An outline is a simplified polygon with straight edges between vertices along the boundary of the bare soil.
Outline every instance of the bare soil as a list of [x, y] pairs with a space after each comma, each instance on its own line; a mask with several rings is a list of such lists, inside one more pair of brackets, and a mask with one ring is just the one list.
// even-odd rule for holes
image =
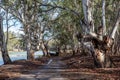
[[85, 78], [83, 79], [87, 80], [85, 79], [90, 80], [120, 80], [120, 56], [111, 56], [112, 59], [115, 65], [113, 68], [95, 68], [94, 66], [92, 57], [88, 56], [84, 56], [80, 57], [82, 55], [74, 55], [76, 56], [66, 57], [62, 60], [67, 64], [69, 70], [70, 69], [72, 70], [70, 71], [77, 72], [75, 73], [79, 75], [77, 76], [83, 76], [87, 75], [91, 77], [89, 79]]
[[120, 56], [112, 56], [112, 59], [116, 65], [115, 67], [111, 68], [95, 68], [93, 62], [92, 57], [88, 56], [75, 55], [75, 56], [59, 57], [54, 57], [50, 58], [44, 57], [38, 60], [34, 61], [19, 60], [14, 62], [10, 64], [0, 66], [0, 80], [120, 80]]

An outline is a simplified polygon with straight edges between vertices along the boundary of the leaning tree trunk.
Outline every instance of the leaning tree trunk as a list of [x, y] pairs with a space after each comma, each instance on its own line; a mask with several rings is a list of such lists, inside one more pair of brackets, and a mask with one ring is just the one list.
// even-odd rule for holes
[[[112, 52], [116, 53], [117, 51], [119, 51], [119, 47], [117, 47], [119, 44], [118, 44], [119, 42], [117, 41], [117, 42], [115, 42], [116, 39], [114, 38], [117, 37], [116, 35], [116, 32], [117, 32], [120, 23], [120, 7], [118, 11], [118, 13], [116, 18], [116, 21], [115, 24], [113, 25], [113, 28], [110, 35], [110, 38], [114, 40], [114, 46], [113, 47], [115, 47], [116, 46], [116, 48], [115, 49], [117, 49], [117, 50], [112, 50]], [[111, 42], [109, 43], [110, 46]], [[118, 37], [118, 40], [119, 40], [119, 37]], [[116, 43], [117, 45], [115, 45]], [[119, 34], [118, 35], [119, 36]], [[117, 42], [118, 42], [118, 43]], [[118, 48], [118, 49], [117, 49]]]
[[113, 39], [115, 39], [115, 36], [120, 23], [120, 8], [119, 8], [117, 16], [116, 21], [111, 32], [110, 37]]
[[47, 47], [42, 40], [40, 43], [41, 48], [43, 52], [43, 56], [50, 56], [48, 52], [48, 48]]
[[44, 43], [43, 38], [43, 31], [40, 31], [40, 46], [42, 50], [43, 54], [43, 56], [50, 56], [50, 54], [48, 52], [47, 44]]
[[5, 38], [3, 30], [2, 17], [0, 15], [0, 45], [3, 59], [5, 65], [6, 64], [11, 63], [11, 60], [8, 54], [7, 46], [5, 40]]

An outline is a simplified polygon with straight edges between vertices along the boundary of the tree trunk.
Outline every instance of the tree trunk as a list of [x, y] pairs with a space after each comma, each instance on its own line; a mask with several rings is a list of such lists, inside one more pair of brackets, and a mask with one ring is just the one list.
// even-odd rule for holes
[[50, 56], [50, 54], [48, 52], [47, 44], [44, 43], [43, 38], [43, 34], [41, 30], [40, 37], [40, 46], [43, 52], [43, 56]]
[[41, 48], [43, 52], [43, 56], [50, 56], [49, 52], [48, 54], [48, 49], [46, 45], [45, 45], [43, 41], [41, 41], [40, 44], [41, 44]]
[[31, 44], [28, 39], [27, 42], [28, 40], [27, 45], [27, 59], [30, 60], [34, 60], [34, 50], [31, 49]]
[[102, 23], [103, 31], [103, 35], [106, 35], [106, 27], [105, 14], [105, 0], [102, 0]]
[[[90, 7], [93, 7], [89, 5], [91, 5], [91, 0], [82, 0], [83, 9], [85, 21], [83, 23], [87, 26], [84, 28], [87, 28], [86, 32], [87, 31], [86, 33], [89, 34], [94, 37], [97, 37], [97, 35], [92, 33], [94, 32], [94, 28], [92, 16], [92, 8]], [[92, 46], [90, 41], [90, 44], [84, 44], [84, 41], [82, 42], [83, 46], [84, 46], [88, 49], [93, 58], [94, 62], [94, 65], [97, 67], [101, 67], [100, 64], [95, 55], [95, 50], [93, 46]]]
[[5, 44], [4, 46], [4, 41], [2, 47], [1, 45], [2, 48], [1, 49], [3, 60], [4, 64], [8, 64], [11, 63], [11, 60], [8, 54], [7, 48]]
[[[109, 37], [103, 38], [103, 42], [102, 40], [104, 49], [99, 49], [98, 52], [95, 52], [95, 54], [98, 53], [99, 55], [98, 54], [96, 59], [99, 61], [100, 64], [100, 67], [103, 67], [101, 68], [106, 67], [113, 67], [113, 63], [114, 64], [110, 57], [108, 53], [109, 53], [110, 49], [112, 49], [112, 46], [114, 41], [112, 40], [115, 40], [116, 33], [120, 22], [120, 10], [119, 8], [117, 18], [111, 33], [110, 35], [110, 39]], [[102, 8], [103, 12], [102, 14], [102, 18], [103, 22], [102, 20], [103, 24], [102, 22], [103, 28], [103, 35], [105, 35], [106, 28], [105, 25], [105, 9], [104, 11], [105, 7], [105, 0], [103, 0], [103, 4]], [[105, 52], [103, 52], [99, 51], [101, 50]], [[102, 63], [101, 61], [102, 59]]]
[[27, 59], [30, 60], [34, 60], [34, 50], [32, 50], [31, 40], [30, 37], [31, 37], [30, 32], [30, 26], [27, 26], [26, 29], [26, 43], [27, 55]]
[[[107, 40], [106, 41], [102, 41], [105, 39], [101, 40], [99, 39], [99, 35], [96, 35], [94, 32], [93, 26], [94, 27], [92, 16], [92, 8], [91, 4], [92, 4], [91, 0], [82, 0], [83, 8], [83, 9], [85, 20], [83, 23], [85, 24], [88, 32], [85, 32], [89, 34], [89, 37], [92, 39], [88, 39], [90, 40], [88, 41], [92, 43], [92, 45], [87, 44], [87, 45], [82, 44], [90, 51], [90, 52], [93, 58], [95, 66], [98, 67], [111, 67], [112, 61], [111, 63], [110, 57], [105, 54], [106, 52], [105, 46], [108, 48], [110, 48], [112, 41], [111, 43], [111, 39], [108, 39], [106, 36]], [[106, 27], [105, 24], [105, 9], [104, 11], [105, 7], [105, 1], [103, 0], [103, 7], [102, 5], [103, 9], [102, 7], [103, 11], [103, 14], [102, 14], [104, 32], [103, 33], [105, 34]], [[113, 36], [115, 35], [116, 29], [117, 28], [119, 23], [117, 18], [117, 22], [115, 26], [117, 25], [117, 27], [115, 27], [112, 33], [112, 37], [114, 40]], [[93, 45], [93, 49], [92, 47], [90, 48], [88, 47]], [[84, 35], [83, 38], [85, 38]], [[84, 41], [83, 42], [84, 44]], [[102, 48], [103, 47], [105, 48]]]
[[5, 64], [11, 63], [11, 60], [8, 54], [7, 46], [5, 40], [5, 38], [3, 30], [2, 17], [0, 15], [0, 43], [2, 55], [4, 63]]
[[87, 29], [88, 32], [86, 33], [94, 32], [94, 25], [93, 20], [92, 16], [93, 18], [92, 13], [92, 1], [90, 0], [82, 0], [83, 9], [84, 15], [84, 17], [86, 24], [88, 31]]
[[28, 60], [32, 60], [33, 62], [34, 58], [34, 50], [30, 49], [31, 50], [27, 51], [27, 58]]
[[114, 25], [111, 33], [110, 36], [112, 39], [115, 39], [115, 36], [120, 23], [120, 8], [119, 8], [117, 16], [116, 21]]

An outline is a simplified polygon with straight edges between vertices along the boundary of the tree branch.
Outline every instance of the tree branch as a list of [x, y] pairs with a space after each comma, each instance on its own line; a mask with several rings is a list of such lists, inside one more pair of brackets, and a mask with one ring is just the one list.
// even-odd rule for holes
[[110, 36], [113, 40], [115, 37], [115, 35], [119, 26], [120, 22], [120, 8], [119, 8], [116, 21], [111, 32]]
[[74, 10], [72, 10], [72, 9], [60, 6], [48, 4], [43, 4], [41, 2], [39, 6], [47, 6], [52, 7], [52, 8], [48, 10], [44, 10], [46, 11], [44, 12], [49, 11], [53, 9], [58, 8], [64, 10], [66, 10], [73, 13], [74, 14], [80, 17], [79, 13]]

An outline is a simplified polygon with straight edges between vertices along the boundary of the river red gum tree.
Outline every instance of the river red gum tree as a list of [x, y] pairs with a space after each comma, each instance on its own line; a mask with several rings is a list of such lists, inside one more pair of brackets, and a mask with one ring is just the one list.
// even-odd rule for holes
[[[112, 45], [113, 45], [113, 43], [115, 36], [117, 30], [120, 22], [120, 10], [119, 8], [118, 13], [115, 24], [114, 25], [110, 35], [102, 36], [105, 35], [106, 28], [105, 21], [105, 0], [101, 1], [103, 2], [102, 11], [103, 12], [102, 15], [102, 21], [103, 25], [99, 28], [98, 32], [99, 30], [100, 32], [95, 33], [93, 29], [94, 26], [93, 23], [94, 25], [93, 21], [94, 21], [92, 17], [92, 0], [82, 0], [83, 7], [84, 17], [84, 25], [82, 25], [86, 27], [83, 27], [87, 29], [83, 29], [87, 31], [85, 32], [87, 35], [87, 37], [86, 36], [84, 33], [83, 36], [85, 36], [81, 38], [85, 38], [89, 38], [88, 42], [91, 42], [92, 44], [91, 46], [93, 47], [88, 48], [87, 46], [91, 44], [84, 45], [83, 43], [83, 45], [87, 48], [89, 49], [91, 53], [94, 60], [94, 63], [96, 67], [112, 67], [111, 65], [113, 64], [109, 56], [109, 54], [107, 54], [108, 50], [110, 50]], [[84, 42], [85, 41], [81, 42], [84, 43]]]

